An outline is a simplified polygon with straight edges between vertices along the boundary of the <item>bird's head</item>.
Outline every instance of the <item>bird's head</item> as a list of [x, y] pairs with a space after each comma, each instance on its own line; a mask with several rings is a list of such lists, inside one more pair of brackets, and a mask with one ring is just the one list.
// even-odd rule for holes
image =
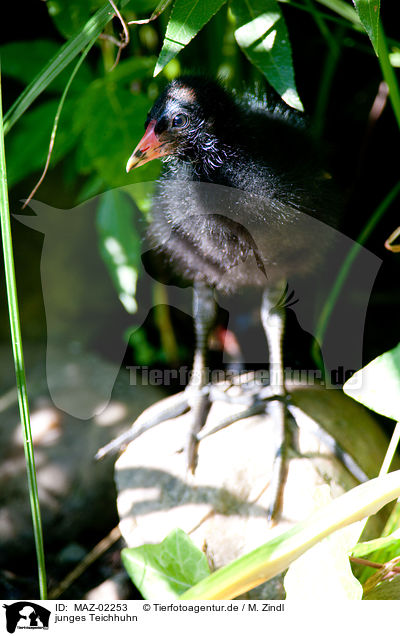
[[182, 77], [169, 83], [148, 114], [145, 124], [145, 133], [128, 160], [126, 168], [127, 172], [156, 158], [173, 157], [194, 163], [199, 161], [207, 166], [215, 167], [224, 160], [222, 146], [218, 138], [218, 128], [226, 110], [232, 111], [232, 104], [228, 105], [229, 98], [226, 92], [216, 82], [198, 77]]

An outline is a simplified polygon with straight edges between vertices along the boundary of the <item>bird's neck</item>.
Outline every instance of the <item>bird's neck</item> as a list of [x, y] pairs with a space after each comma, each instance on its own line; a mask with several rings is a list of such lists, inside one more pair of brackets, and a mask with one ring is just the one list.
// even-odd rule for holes
[[176, 156], [167, 161], [167, 171], [168, 177], [189, 181], [197, 181], [206, 182], [235, 187], [234, 178], [232, 171], [232, 164], [237, 159], [238, 151], [234, 148], [219, 139], [209, 136], [202, 140], [201, 144], [183, 157]]

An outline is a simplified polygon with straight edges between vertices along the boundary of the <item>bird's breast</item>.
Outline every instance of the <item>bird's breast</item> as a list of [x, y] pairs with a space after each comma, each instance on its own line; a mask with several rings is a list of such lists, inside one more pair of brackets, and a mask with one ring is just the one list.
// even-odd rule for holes
[[167, 179], [161, 182], [153, 205], [152, 220], [148, 231], [152, 247], [162, 252], [177, 272], [189, 281], [202, 280], [222, 291], [231, 292], [245, 286], [270, 286], [284, 277], [308, 271], [318, 259], [318, 254], [310, 249], [310, 234], [316, 233], [308, 224], [314, 220], [291, 207], [270, 199], [237, 189], [215, 184]]

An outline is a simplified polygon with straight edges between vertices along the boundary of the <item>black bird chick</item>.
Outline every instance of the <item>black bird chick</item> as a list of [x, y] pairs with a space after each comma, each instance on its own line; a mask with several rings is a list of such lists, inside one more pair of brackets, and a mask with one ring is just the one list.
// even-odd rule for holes
[[[126, 171], [130, 170], [156, 158], [163, 158], [165, 165], [159, 192], [154, 203], [153, 218], [149, 231], [155, 245], [164, 244], [165, 249], [178, 272], [193, 281], [201, 281], [230, 292], [246, 285], [266, 285], [266, 273], [259, 259], [257, 271], [249, 270], [247, 278], [234, 271], [231, 277], [226, 272], [236, 267], [247, 251], [256, 249], [268, 267], [268, 286], [292, 274], [305, 274], [314, 268], [321, 258], [324, 249], [311, 249], [303, 212], [332, 225], [337, 212], [329, 177], [321, 167], [317, 152], [306, 130], [302, 116], [287, 108], [268, 109], [266, 104], [251, 97], [237, 99], [214, 81], [197, 77], [183, 77], [170, 83], [152, 108], [145, 124], [146, 133], [128, 160]], [[227, 190], [218, 189], [213, 196], [209, 188], [191, 189], [194, 200], [187, 198], [188, 191], [181, 188], [182, 182], [199, 182], [223, 186], [248, 194], [241, 199], [241, 210], [231, 210], [235, 205]], [[193, 224], [192, 216], [197, 216], [197, 225]], [[251, 237], [245, 229], [255, 232]], [[201, 215], [206, 215], [202, 225]]]
[[[325, 247], [323, 239], [310, 235], [309, 215], [330, 225], [338, 212], [329, 177], [324, 172], [301, 115], [283, 107], [269, 109], [264, 102], [249, 96], [239, 99], [213, 80], [189, 76], [171, 81], [147, 116], [144, 135], [128, 161], [126, 171], [130, 170], [156, 158], [163, 158], [164, 170], [154, 202], [149, 234], [152, 241], [182, 276], [194, 283], [194, 309], [197, 343], [194, 361], [195, 375], [200, 376], [205, 364], [207, 338], [215, 317], [214, 288], [231, 294], [248, 285], [264, 288], [261, 315], [270, 353], [270, 366], [274, 371], [273, 401], [269, 405], [281, 423], [281, 438], [277, 440], [276, 467], [272, 486], [274, 497], [270, 513], [274, 514], [278, 506], [284, 474], [284, 454], [287, 425], [282, 353], [284, 314], [282, 302], [286, 278], [293, 276], [305, 276], [320, 264]], [[157, 416], [153, 424], [182, 412], [188, 405], [192, 409], [194, 422], [189, 445], [189, 463], [194, 470], [200, 429], [206, 419], [210, 405], [208, 386], [189, 386], [186, 401], [173, 413]]]

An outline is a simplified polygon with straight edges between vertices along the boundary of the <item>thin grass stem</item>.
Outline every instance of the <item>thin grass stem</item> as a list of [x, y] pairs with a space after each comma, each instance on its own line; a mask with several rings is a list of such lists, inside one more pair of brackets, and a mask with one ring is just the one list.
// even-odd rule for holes
[[37, 485], [34, 455], [30, 423], [28, 397], [21, 334], [15, 273], [9, 209], [6, 168], [4, 144], [4, 136], [1, 91], [1, 77], [0, 80], [0, 213], [4, 263], [12, 346], [15, 369], [19, 409], [23, 429], [24, 445], [33, 528], [37, 561], [40, 598], [45, 599], [47, 595], [45, 564], [42, 528]]

